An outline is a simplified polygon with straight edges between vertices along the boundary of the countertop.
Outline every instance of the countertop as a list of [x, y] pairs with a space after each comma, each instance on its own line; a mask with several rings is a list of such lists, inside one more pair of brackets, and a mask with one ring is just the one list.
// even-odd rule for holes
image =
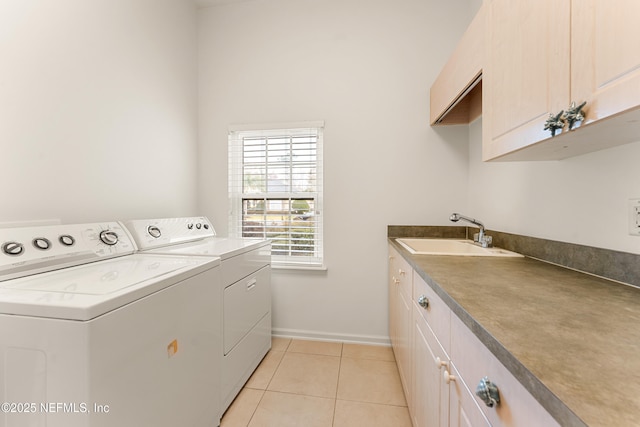
[[640, 289], [530, 258], [512, 258], [412, 255], [390, 237], [390, 242], [453, 311], [562, 426], [640, 426]]

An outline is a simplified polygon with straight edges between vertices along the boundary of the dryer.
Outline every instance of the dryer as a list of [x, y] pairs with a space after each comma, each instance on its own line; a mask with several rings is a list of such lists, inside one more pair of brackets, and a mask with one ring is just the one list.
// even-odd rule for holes
[[222, 348], [218, 359], [222, 369], [221, 380], [221, 405], [224, 413], [271, 347], [271, 242], [267, 240], [243, 238], [227, 238], [217, 237], [214, 227], [206, 217], [182, 217], [124, 221], [125, 225], [134, 238], [139, 249], [144, 253], [179, 255], [195, 259], [206, 257], [219, 257], [221, 261], [221, 285], [219, 292], [222, 303]]
[[0, 375], [3, 386], [0, 390], [0, 426], [97, 427], [127, 426], [200, 427], [218, 427], [221, 415], [219, 396], [220, 368], [210, 361], [221, 349], [219, 320], [220, 298], [215, 289], [220, 279], [220, 260], [213, 257], [200, 259], [151, 254], [137, 254], [135, 245], [122, 224], [115, 222], [0, 229]]

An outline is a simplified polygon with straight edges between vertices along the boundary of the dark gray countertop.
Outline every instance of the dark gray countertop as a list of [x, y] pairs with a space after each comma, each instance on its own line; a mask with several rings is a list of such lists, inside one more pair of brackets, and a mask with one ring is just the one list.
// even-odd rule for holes
[[456, 314], [562, 426], [640, 426], [640, 289], [530, 258], [508, 258], [412, 255], [390, 237], [389, 241]]

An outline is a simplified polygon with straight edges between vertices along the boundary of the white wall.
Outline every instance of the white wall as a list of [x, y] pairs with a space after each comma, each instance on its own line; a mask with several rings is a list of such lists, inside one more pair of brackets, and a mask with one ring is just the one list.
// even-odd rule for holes
[[559, 161], [535, 162], [483, 163], [481, 159], [481, 119], [470, 125], [469, 200], [469, 212], [477, 218], [481, 218], [487, 227], [501, 231], [640, 254], [640, 237], [628, 235], [628, 198], [640, 198], [640, 168], [637, 163], [640, 158], [640, 142], [626, 145]]
[[[326, 272], [273, 271], [273, 325], [276, 333], [381, 342], [387, 341], [386, 225], [390, 224], [446, 224], [452, 210], [465, 210], [467, 193], [467, 128], [433, 129], [428, 126], [429, 88], [472, 16], [468, 0], [447, 1], [431, 0], [374, 0], [366, 2], [355, 0], [256, 0], [202, 9], [199, 13], [199, 84], [200, 194], [202, 213], [210, 217], [221, 235], [226, 234], [228, 217], [227, 186], [227, 131], [229, 124], [324, 120], [325, 206]], [[460, 16], [460, 10], [469, 10], [468, 16]]]
[[57, 217], [65, 222], [75, 222], [195, 214], [196, 201], [197, 105], [196, 80], [196, 9], [190, 0], [1, 0], [0, 8], [0, 223]]

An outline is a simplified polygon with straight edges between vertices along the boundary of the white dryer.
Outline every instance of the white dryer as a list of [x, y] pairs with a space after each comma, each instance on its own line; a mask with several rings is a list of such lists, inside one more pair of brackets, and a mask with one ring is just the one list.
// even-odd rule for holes
[[33, 426], [62, 427], [163, 426], [216, 427], [220, 422], [219, 385], [220, 369], [210, 361], [220, 350], [219, 322], [220, 298], [214, 287], [220, 280], [219, 258], [200, 259], [135, 253], [136, 247], [123, 226], [115, 221], [105, 223], [0, 229], [0, 402], [4, 402], [0, 414], [0, 427]]
[[271, 252], [271, 242], [267, 240], [242, 238], [227, 238], [217, 237], [213, 226], [205, 216], [124, 221], [139, 249], [145, 253], [159, 253], [185, 256], [197, 259], [204, 257], [219, 257], [221, 261], [222, 286], [219, 291], [223, 302], [222, 317], [221, 316], [223, 344], [219, 360], [222, 368], [221, 383], [221, 396], [222, 412], [226, 410], [271, 347], [271, 284], [270, 280]]

